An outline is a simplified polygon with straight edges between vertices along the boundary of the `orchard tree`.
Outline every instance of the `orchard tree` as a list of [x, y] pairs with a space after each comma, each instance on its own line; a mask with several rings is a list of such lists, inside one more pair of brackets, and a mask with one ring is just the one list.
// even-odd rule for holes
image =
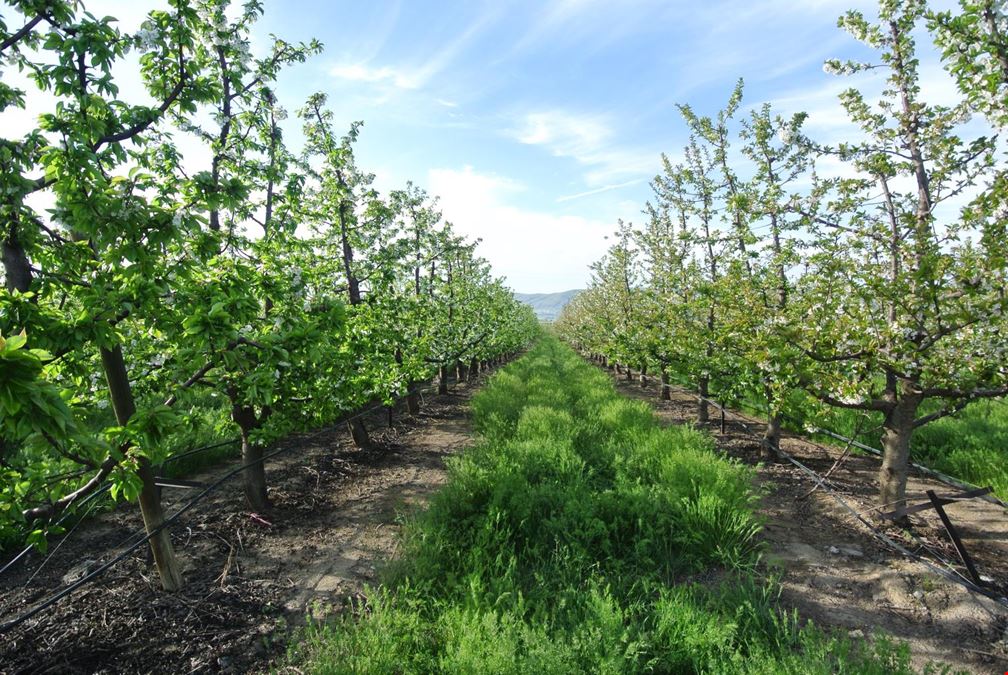
[[[316, 161], [320, 168], [312, 170], [312, 182], [305, 195], [303, 209], [308, 223], [312, 225], [320, 238], [320, 243], [331, 265], [328, 276], [340, 279], [348, 306], [348, 341], [341, 353], [347, 358], [346, 370], [339, 378], [341, 393], [348, 397], [355, 397], [357, 404], [365, 404], [373, 393], [370, 380], [384, 365], [381, 361], [377, 363], [367, 362], [369, 356], [378, 356], [365, 348], [372, 331], [382, 330], [381, 322], [376, 322], [362, 294], [362, 250], [372, 247], [385, 233], [369, 227], [359, 212], [365, 201], [377, 199], [376, 193], [370, 188], [374, 176], [357, 168], [352, 147], [358, 138], [360, 123], [354, 123], [347, 134], [341, 138], [334, 133], [334, 114], [325, 108], [326, 96], [319, 93], [310, 97], [299, 113], [304, 125], [306, 166]], [[354, 418], [348, 424], [355, 444], [364, 450], [372, 447], [370, 438], [361, 418]]]
[[[198, 240], [203, 244], [186, 252], [195, 265], [178, 266], [173, 275], [186, 271], [186, 282], [173, 299], [189, 311], [178, 319], [161, 314], [160, 332], [182, 347], [175, 363], [207, 363], [211, 366], [198, 381], [214, 388], [230, 402], [230, 417], [239, 429], [247, 502], [256, 511], [268, 508], [262, 447], [272, 434], [291, 429], [293, 408], [282, 404], [290, 398], [280, 378], [303, 353], [292, 354], [288, 340], [302, 344], [304, 328], [312, 323], [301, 303], [299, 268], [288, 254], [297, 249], [293, 205], [300, 200], [301, 178], [290, 171], [293, 161], [283, 142], [279, 123], [286, 115], [272, 91], [282, 67], [303, 61], [321, 49], [317, 42], [293, 45], [274, 37], [267, 54], [257, 60], [250, 52], [251, 30], [262, 13], [261, 2], [246, 2], [236, 20], [227, 19], [227, 0], [204, 0], [196, 5], [200, 20], [194, 51], [200, 74], [200, 85], [209, 93], [199, 116], [175, 115], [176, 126], [207, 144], [211, 163], [203, 171], [188, 171], [169, 162], [162, 162], [162, 181], [181, 185], [183, 199], [175, 218], [208, 225]], [[249, 238], [243, 230], [254, 223], [262, 230], [261, 237]]]
[[984, 115], [994, 125], [1000, 128], [1008, 126], [1008, 13], [1000, 0], [960, 0], [961, 13], [955, 16], [951, 11], [927, 13], [928, 25], [942, 54], [949, 72], [953, 75], [960, 90], [966, 96], [970, 106]]
[[601, 315], [610, 335], [607, 354], [617, 367], [621, 362], [625, 367], [627, 380], [631, 377], [630, 368], [635, 365], [641, 370], [645, 370], [647, 354], [644, 348], [640, 310], [640, 291], [637, 277], [639, 272], [632, 225], [621, 220], [614, 235], [616, 240], [602, 259], [592, 266], [593, 282], [600, 289], [602, 301]]
[[[29, 73], [39, 92], [55, 98], [55, 106], [40, 116], [40, 126], [21, 140], [5, 141], [0, 160], [3, 165], [4, 264], [7, 293], [2, 297], [4, 334], [26, 327], [29, 344], [49, 350], [54, 358], [39, 374], [40, 378], [63, 377], [87, 385], [76, 405], [111, 404], [115, 419], [103, 431], [98, 442], [74, 449], [78, 439], [53, 437], [50, 443], [64, 456], [73, 455], [94, 474], [79, 487], [46, 506], [24, 511], [28, 520], [48, 519], [111, 477], [114, 491], [138, 498], [164, 588], [177, 589], [181, 581], [167, 534], [161, 527], [163, 516], [151, 465], [158, 457], [161, 441], [174, 422], [169, 398], [138, 409], [123, 338], [142, 329], [146, 310], [161, 292], [156, 280], [163, 277], [164, 252], [185, 230], [164, 201], [166, 194], [146, 169], [158, 156], [159, 123], [170, 110], [190, 110], [204, 93], [195, 81], [192, 45], [200, 20], [186, 2], [171, 2], [171, 11], [152, 11], [146, 31], [134, 36], [119, 33], [110, 17], [99, 19], [77, 9], [77, 3], [15, 3], [24, 20], [22, 28], [3, 36], [3, 52], [24, 72]], [[121, 100], [111, 71], [132, 47], [145, 47], [142, 69], [158, 73], [147, 82], [157, 105], [133, 105]], [[49, 218], [28, 207], [28, 196], [45, 190], [56, 201]], [[3, 107], [24, 106], [25, 94], [5, 86]], [[104, 375], [108, 398], [98, 395], [96, 373]], [[31, 443], [31, 438], [17, 437], [5, 443]]]
[[879, 478], [881, 503], [898, 508], [904, 504], [910, 441], [916, 428], [957, 411], [971, 401], [1008, 393], [1004, 312], [1006, 308], [1005, 238], [991, 235], [1003, 226], [995, 214], [973, 207], [957, 209], [950, 200], [981, 184], [995, 171], [995, 143], [987, 136], [964, 142], [958, 131], [968, 109], [965, 103], [950, 107], [930, 105], [921, 99], [913, 34], [925, 15], [924, 2], [881, 2], [877, 24], [857, 12], [848, 12], [839, 23], [855, 37], [881, 54], [879, 63], [828, 61], [828, 68], [845, 74], [879, 67], [887, 73], [886, 88], [874, 106], [853, 88], [840, 97], [846, 111], [863, 131], [863, 140], [839, 145], [834, 151], [856, 171], [857, 177], [820, 182], [807, 213], [816, 248], [807, 260], [809, 270], [797, 288], [792, 337], [804, 357], [798, 374], [807, 389], [830, 406], [878, 412], [883, 416], [883, 460]]
[[695, 293], [698, 272], [694, 255], [690, 224], [693, 202], [687, 190], [686, 173], [682, 166], [673, 166], [669, 158], [662, 154], [663, 172], [651, 182], [656, 204], [649, 202], [645, 208], [648, 218], [647, 224], [637, 235], [643, 263], [646, 289], [642, 306], [643, 324], [647, 328], [643, 338], [650, 358], [658, 364], [661, 378], [660, 399], [670, 400], [670, 371], [679, 374], [686, 372], [688, 363], [695, 358], [693, 326], [690, 320], [694, 308], [691, 303]]
[[718, 332], [722, 314], [721, 288], [727, 271], [728, 249], [735, 239], [719, 228], [718, 199], [718, 167], [707, 146], [693, 136], [684, 152], [685, 162], [674, 167], [666, 162], [664, 174], [655, 181], [657, 208], [681, 213], [684, 217], [681, 235], [690, 248], [690, 260], [685, 269], [688, 273], [682, 278], [684, 303], [681, 318], [684, 333], [691, 337], [684, 347], [688, 352], [685, 362], [688, 377], [695, 383], [698, 394], [697, 422], [704, 423], [709, 419], [708, 402], [712, 373], [720, 373], [718, 342]]
[[799, 112], [788, 118], [772, 115], [769, 103], [751, 111], [741, 130], [742, 152], [755, 169], [744, 202], [738, 206], [745, 209], [753, 243], [752, 265], [747, 270], [748, 283], [738, 288], [735, 334], [740, 337], [743, 361], [756, 371], [767, 409], [767, 426], [761, 445], [761, 454], [766, 459], [777, 459], [786, 396], [798, 383], [793, 372], [794, 350], [779, 330], [790, 321], [789, 310], [801, 247], [799, 236], [802, 224], [801, 217], [794, 205], [799, 198], [795, 183], [807, 176], [813, 161], [810, 141], [801, 134], [806, 114]]

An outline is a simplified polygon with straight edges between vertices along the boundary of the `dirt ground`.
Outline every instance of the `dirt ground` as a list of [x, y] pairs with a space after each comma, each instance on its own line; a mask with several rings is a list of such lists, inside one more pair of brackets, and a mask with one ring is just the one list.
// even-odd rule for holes
[[[759, 511], [766, 521], [762, 536], [767, 546], [766, 563], [770, 572], [780, 574], [783, 588], [781, 604], [820, 626], [846, 631], [856, 639], [882, 633], [909, 643], [913, 665], [921, 670], [931, 660], [958, 670], [979, 673], [1008, 673], [1008, 607], [969, 591], [883, 544], [827, 491], [814, 488], [817, 482], [791, 463], [760, 464], [758, 443], [766, 427], [757, 419], [735, 411], [726, 415], [725, 433], [721, 433], [720, 412], [712, 406], [710, 422], [705, 427], [712, 435], [719, 450], [755, 468], [757, 482], [762, 492]], [[850, 456], [830, 476], [829, 485], [838, 496], [891, 539], [940, 568], [954, 561], [957, 572], [966, 574], [934, 510], [911, 516], [913, 537], [878, 516], [876, 495], [879, 460], [872, 456]], [[1008, 514], [1004, 508], [979, 499], [950, 504], [945, 508], [979, 570], [999, 598], [1008, 595]], [[620, 393], [651, 402], [662, 422], [691, 425], [697, 417], [697, 402], [694, 393], [673, 389], [671, 402], [657, 400], [658, 384], [652, 379], [645, 390], [635, 381], [627, 382], [624, 375], [614, 376]], [[782, 440], [782, 449], [819, 475], [827, 473], [844, 450], [789, 435]], [[961, 491], [916, 473], [907, 483], [911, 504], [927, 499], [925, 491], [931, 489], [942, 495]]]
[[[242, 496], [239, 476], [190, 511], [171, 529], [172, 541], [184, 567], [185, 589], [177, 594], [162, 593], [146, 546], [76, 593], [0, 639], [0, 673], [163, 673], [252, 672], [268, 670], [283, 656], [291, 631], [313, 612], [337, 611], [360, 595], [366, 584], [376, 582], [382, 565], [395, 557], [400, 517], [418, 506], [445, 481], [444, 458], [469, 443], [468, 400], [478, 385], [459, 384], [448, 396], [429, 396], [417, 417], [396, 413], [391, 429], [383, 412], [368, 420], [376, 449], [367, 453], [353, 447], [344, 426], [283, 442], [293, 448], [266, 465], [272, 511], [262, 514], [250, 514]], [[43, 556], [35, 554], [0, 578], [0, 614], [5, 620], [77, 579], [121, 550], [117, 545], [141, 527], [139, 511], [131, 504], [85, 522], [32, 580]], [[164, 499], [168, 514], [193, 495], [187, 490], [165, 490]], [[219, 467], [192, 480], [209, 482], [229, 467]]]

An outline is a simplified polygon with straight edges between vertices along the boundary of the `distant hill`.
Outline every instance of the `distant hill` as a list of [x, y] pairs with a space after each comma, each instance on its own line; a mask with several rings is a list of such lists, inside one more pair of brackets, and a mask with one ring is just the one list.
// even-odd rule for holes
[[552, 293], [533, 293], [529, 294], [519, 293], [513, 293], [516, 299], [531, 306], [541, 321], [553, 321], [557, 318], [564, 307], [582, 290], [575, 289], [562, 292]]

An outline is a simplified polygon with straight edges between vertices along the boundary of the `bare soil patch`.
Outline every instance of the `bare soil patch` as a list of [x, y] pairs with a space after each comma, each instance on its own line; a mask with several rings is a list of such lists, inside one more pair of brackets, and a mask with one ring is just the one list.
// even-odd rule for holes
[[[0, 673], [162, 673], [253, 672], [266, 670], [284, 654], [291, 631], [311, 613], [341, 611], [370, 584], [376, 583], [382, 567], [395, 557], [402, 516], [419, 507], [445, 480], [444, 458], [470, 443], [468, 400], [479, 385], [462, 383], [450, 395], [428, 397], [418, 416], [396, 414], [391, 428], [382, 412], [366, 420], [376, 447], [367, 453], [354, 447], [344, 426], [284, 441], [292, 449], [266, 464], [272, 509], [269, 513], [251, 514], [242, 495], [239, 475], [201, 502], [170, 529], [173, 543], [184, 567], [185, 589], [173, 595], [162, 592], [146, 545], [77, 593], [0, 638]], [[120, 551], [119, 544], [143, 526], [137, 508], [126, 505], [84, 522], [30, 582], [43, 557], [35, 553], [0, 578], [0, 615], [8, 619], [71, 583]], [[187, 491], [165, 491], [166, 514], [194, 496]], [[209, 482], [229, 467], [221, 467], [191, 479]]]
[[[767, 547], [767, 571], [782, 576], [781, 605], [819, 626], [847, 631], [854, 638], [885, 634], [909, 644], [914, 665], [922, 669], [929, 660], [945, 664], [954, 669], [980, 673], [1008, 672], [1008, 608], [937, 575], [922, 563], [902, 555], [880, 541], [825, 489], [811, 491], [817, 482], [790, 463], [759, 463], [760, 439], [766, 427], [760, 420], [733, 410], [726, 415], [725, 433], [721, 433], [720, 413], [712, 405], [710, 422], [703, 426], [714, 438], [718, 450], [753, 467], [762, 493], [759, 510], [765, 521], [762, 537]], [[953, 547], [933, 509], [911, 516], [913, 537], [877, 515], [877, 457], [850, 456], [833, 472], [828, 483], [838, 496], [890, 538], [939, 567], [950, 561], [965, 575]], [[1008, 595], [1008, 513], [1000, 506], [976, 499], [945, 507], [978, 569], [1000, 596]], [[658, 400], [658, 383], [652, 380], [646, 389], [620, 375], [615, 377], [618, 390], [629, 397], [650, 401], [663, 423], [696, 425], [697, 401], [695, 393], [673, 388], [671, 401]], [[843, 449], [789, 434], [782, 441], [782, 449], [822, 476], [841, 455]], [[927, 499], [925, 491], [931, 489], [942, 495], [960, 491], [916, 472], [909, 477], [908, 494], [913, 503]]]

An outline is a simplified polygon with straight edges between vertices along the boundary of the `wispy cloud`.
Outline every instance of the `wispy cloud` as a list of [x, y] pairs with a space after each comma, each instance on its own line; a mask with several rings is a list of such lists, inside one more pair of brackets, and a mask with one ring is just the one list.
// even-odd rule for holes
[[620, 183], [605, 185], [599, 188], [557, 198], [555, 202], [562, 203], [572, 201], [586, 197], [604, 193], [610, 191], [632, 186], [642, 183], [644, 179], [640, 178]]
[[402, 59], [400, 64], [371, 65], [374, 60], [339, 62], [330, 69], [330, 74], [337, 78], [349, 81], [389, 85], [402, 90], [414, 90], [424, 88], [434, 79], [448, 69], [482, 32], [496, 20], [500, 10], [486, 11], [451, 39], [437, 42], [437, 46], [434, 50], [424, 53], [414, 54], [410, 59]]
[[339, 79], [356, 82], [373, 83], [389, 83], [401, 89], [415, 89], [421, 86], [423, 82], [416, 72], [407, 72], [390, 66], [372, 67], [362, 63], [342, 63], [334, 66], [329, 70], [330, 75]]
[[515, 42], [508, 55], [515, 56], [537, 46], [554, 44], [558, 41], [577, 42], [581, 52], [594, 51], [634, 33], [639, 27], [653, 22], [657, 16], [663, 15], [676, 8], [670, 8], [666, 0], [625, 0], [615, 3], [610, 0], [553, 0], [541, 3], [538, 13], [529, 23], [530, 29]]
[[593, 115], [580, 115], [563, 111], [546, 111], [526, 114], [519, 127], [513, 131], [514, 137], [523, 144], [547, 146], [554, 155], [570, 157], [585, 161], [587, 157], [599, 151], [613, 134], [608, 122], [601, 117]]
[[637, 149], [622, 146], [616, 142], [612, 126], [605, 116], [588, 114], [579, 114], [561, 110], [526, 113], [509, 133], [513, 138], [526, 145], [542, 146], [554, 156], [571, 158], [588, 168], [584, 179], [592, 186], [620, 177], [653, 171], [657, 166], [657, 152]]

